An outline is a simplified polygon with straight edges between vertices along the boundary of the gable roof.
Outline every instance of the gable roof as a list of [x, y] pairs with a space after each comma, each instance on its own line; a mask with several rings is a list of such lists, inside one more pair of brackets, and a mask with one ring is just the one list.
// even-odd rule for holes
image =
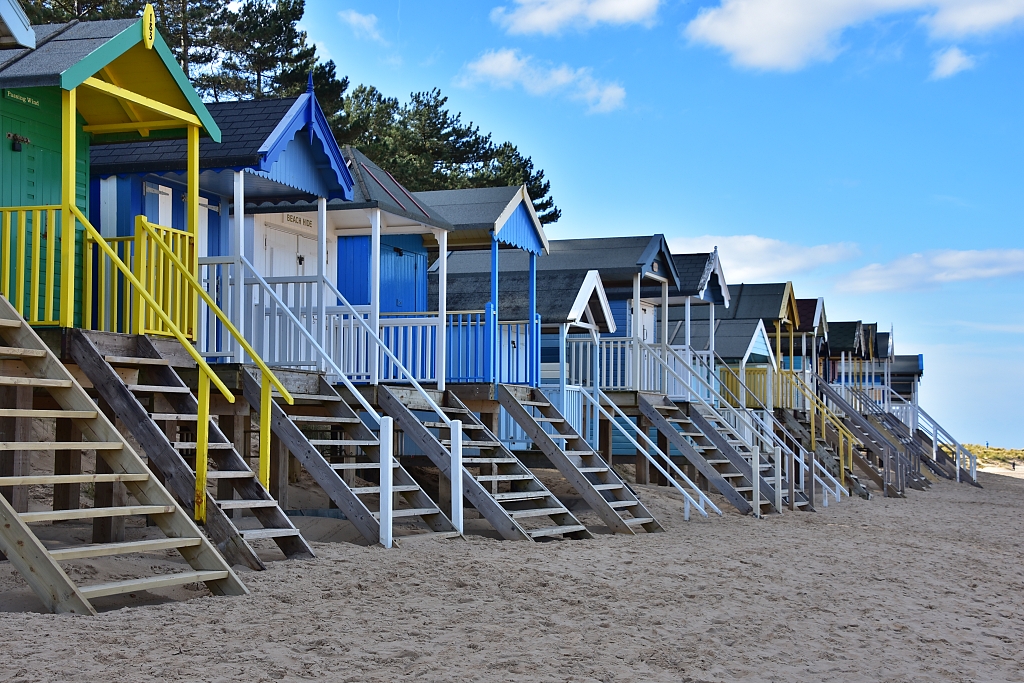
[[[85, 22], [76, 20], [67, 23], [33, 26], [37, 47], [0, 50], [0, 88], [34, 87], [59, 87], [65, 90], [75, 89], [102, 71], [109, 71], [115, 78], [102, 79], [109, 82], [116, 80], [119, 86], [147, 96], [152, 92], [160, 92], [159, 101], [195, 114], [206, 131], [215, 141], [220, 139], [220, 129], [176, 61], [173, 54], [160, 34], [156, 32], [152, 49], [144, 47], [142, 18], [132, 19], [92, 21]], [[79, 111], [90, 125], [121, 123], [127, 116], [119, 106], [105, 107], [97, 105], [107, 97], [85, 91], [79, 99]], [[167, 117], [158, 115], [154, 121]]]
[[[593, 322], [601, 332], [614, 332], [616, 328], [613, 316], [597, 270], [585, 271], [538, 271], [537, 276], [537, 311], [544, 326]], [[453, 311], [468, 311], [483, 310], [490, 299], [490, 272], [464, 272], [453, 277], [450, 271], [447, 286], [447, 307]], [[502, 268], [499, 277], [499, 320], [506, 321], [528, 319], [529, 305], [529, 272], [520, 270], [506, 270]], [[434, 270], [430, 272], [428, 301], [438, 294], [438, 273]]]
[[833, 358], [842, 353], [853, 354], [859, 354], [863, 352], [862, 337], [862, 321], [845, 321], [843, 322], [833, 322], [829, 324], [829, 350]]
[[8, 47], [15, 47], [36, 48], [36, 37], [29, 20], [17, 0], [0, 0], [0, 49]]
[[827, 323], [824, 312], [824, 299], [820, 297], [816, 299], [797, 299], [796, 303], [799, 316], [800, 324], [796, 330], [799, 333], [817, 333], [827, 334]]
[[411, 193], [388, 172], [382, 169], [355, 147], [346, 146], [341, 150], [355, 182], [352, 203], [340, 208], [351, 209], [379, 208], [385, 211], [449, 231], [454, 229], [451, 223], [441, 216], [440, 212], [415, 196], [418, 193]]
[[594, 269], [598, 270], [607, 291], [624, 287], [632, 288], [633, 276], [639, 273], [643, 277], [651, 275], [668, 279], [670, 286], [678, 290], [680, 284], [679, 277], [663, 234], [647, 236], [551, 240], [549, 254], [538, 262], [538, 268], [545, 269], [586, 270]]
[[791, 321], [796, 328], [801, 324], [791, 281], [784, 283], [750, 284], [728, 285], [732, 299], [732, 306], [721, 314], [722, 319], [737, 319], [760, 318], [767, 322], [782, 321]]
[[701, 253], [687, 254], [673, 254], [672, 259], [679, 277], [679, 295], [686, 296], [704, 298], [710, 297], [711, 302], [729, 307], [731, 299], [716, 247], [714, 251]]
[[[477, 188], [414, 192], [415, 198], [434, 210], [453, 226], [454, 232], [449, 237], [449, 247], [458, 247], [460, 243], [478, 248], [493, 239], [510, 246], [539, 254], [548, 251], [548, 240], [524, 185], [515, 187]], [[523, 220], [515, 220], [517, 213]]]

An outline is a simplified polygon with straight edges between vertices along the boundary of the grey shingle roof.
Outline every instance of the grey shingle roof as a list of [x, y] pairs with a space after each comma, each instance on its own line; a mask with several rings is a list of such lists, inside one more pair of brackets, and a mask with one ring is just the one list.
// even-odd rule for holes
[[[537, 276], [537, 310], [544, 325], [566, 323], [573, 304], [584, 285], [588, 271], [538, 271]], [[482, 310], [490, 299], [490, 273], [449, 273], [447, 292], [447, 308], [452, 311], [465, 311]], [[499, 271], [499, 320], [528, 320], [529, 302], [529, 271], [503, 271]], [[436, 300], [438, 277], [436, 272], [430, 272], [428, 300]], [[598, 319], [599, 324], [606, 324], [598, 307], [592, 307], [592, 312]]]
[[862, 331], [862, 321], [848, 321], [846, 322], [829, 322], [829, 346], [831, 357], [837, 357], [842, 353], [861, 353], [863, 349], [861, 337]]
[[818, 299], [797, 299], [796, 302], [800, 321], [800, 325], [796, 332], [803, 333], [808, 333], [815, 332], [814, 325], [814, 317], [818, 304]]
[[[293, 97], [214, 103], [205, 105], [222, 131], [222, 140], [219, 144], [205, 139], [200, 145], [200, 168], [233, 168], [257, 165], [260, 161], [259, 150], [298, 98]], [[185, 169], [187, 161], [187, 141], [182, 139], [164, 139], [122, 144], [95, 145], [90, 148], [91, 171], [100, 174], [160, 172]]]
[[517, 194], [519, 187], [499, 187], [497, 188], [478, 188], [454, 190], [428, 191], [413, 193], [417, 200], [433, 208], [458, 231], [482, 231], [491, 230], [501, 214]]
[[722, 319], [746, 319], [759, 318], [767, 320], [777, 320], [781, 311], [786, 290], [786, 283], [773, 283], [769, 284], [748, 284], [730, 285], [731, 306], [727, 309], [716, 310], [716, 315], [720, 315]]
[[696, 253], [694, 254], [673, 254], [673, 259], [680, 281], [679, 294], [685, 296], [697, 296], [706, 285], [712, 272], [713, 262], [712, 253]]
[[139, 19], [124, 19], [43, 25], [33, 27], [37, 40], [36, 50], [12, 49], [0, 50], [0, 87], [30, 87], [59, 86], [61, 74], [72, 67], [112, 38], [139, 21]]
[[454, 230], [452, 224], [444, 218], [439, 210], [431, 206], [417, 195], [422, 193], [410, 193], [392, 176], [377, 165], [356, 148], [347, 145], [341, 150], [355, 181], [352, 202], [345, 205], [331, 208], [359, 209], [372, 208], [380, 208], [391, 213], [447, 230]]

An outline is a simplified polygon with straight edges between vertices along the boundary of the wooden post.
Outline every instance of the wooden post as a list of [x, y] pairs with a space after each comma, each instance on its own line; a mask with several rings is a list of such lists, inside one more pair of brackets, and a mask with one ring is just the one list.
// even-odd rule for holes
[[269, 492], [278, 502], [283, 511], [288, 509], [288, 466], [289, 450], [273, 432], [270, 441], [270, 483]]
[[[317, 276], [319, 281], [316, 291], [317, 321], [315, 338], [320, 345], [326, 348], [326, 316], [327, 266], [327, 199], [321, 196], [317, 201]], [[321, 359], [320, 367], [326, 370]]]
[[[125, 517], [113, 517], [93, 519], [93, 543], [110, 543], [123, 542], [125, 538]], [[127, 505], [128, 495], [124, 484], [118, 483], [99, 483], [95, 484], [94, 508], [107, 507], [117, 507]], [[103, 459], [101, 450], [96, 452], [95, 470], [96, 474], [109, 474], [114, 472], [110, 465]], [[96, 401], [101, 410], [117, 428], [119, 422], [109, 404], [101, 398]]]
[[[667, 457], [670, 456], [670, 446], [668, 437], [659, 430], [657, 433], [656, 441], [658, 447]], [[660, 472], [656, 472], [655, 477], [659, 486], [668, 486], [669, 484], [668, 479]], [[667, 472], [671, 471], [669, 464], [670, 463], [666, 461], [661, 463]]]
[[599, 442], [600, 452], [609, 467], [613, 467], [613, 426], [612, 421], [604, 418], [599, 418], [600, 430]]
[[61, 327], [74, 327], [75, 290], [76, 286], [75, 266], [76, 220], [71, 211], [71, 207], [76, 204], [77, 174], [76, 156], [77, 148], [77, 108], [76, 89], [61, 90], [62, 100], [62, 113], [61, 136], [62, 140], [61, 221], [61, 278], [60, 321]]
[[461, 420], [452, 420], [450, 433], [451, 447], [450, 483], [451, 489], [451, 514], [450, 519], [458, 532], [463, 534], [463, 509], [462, 480], [463, 476], [462, 455], [462, 446], [463, 436]]
[[[380, 418], [379, 440], [380, 474], [379, 515], [380, 543], [386, 548], [392, 548], [393, 515], [393, 471], [392, 467], [393, 451], [393, 418], [386, 416]], [[455, 495], [453, 501], [457, 497], [461, 500], [461, 496]]]
[[[187, 170], [187, 220], [188, 232], [193, 236], [194, 244], [190, 260], [184, 263], [192, 270], [192, 276], [199, 277], [199, 208], [199, 126], [189, 125], [187, 131], [187, 145], [188, 149]], [[196, 335], [199, 317], [199, 292], [193, 291], [188, 297], [188, 307], [189, 311], [188, 322], [189, 332]]]
[[789, 499], [788, 506], [791, 512], [796, 509], [795, 502], [795, 476], [796, 472], [795, 455], [791, 449], [788, 458], [788, 468], [787, 473], [788, 477], [788, 493]]
[[[370, 316], [369, 325], [375, 336], [380, 335], [380, 245], [382, 222], [382, 217], [380, 209], [374, 209], [371, 213], [370, 296]], [[381, 354], [376, 345], [371, 343], [368, 347], [370, 376], [370, 383], [375, 386], [379, 380], [379, 364]]]
[[[635, 476], [637, 484], [649, 484], [649, 463], [644, 451], [637, 449], [636, 453], [635, 468]], [[649, 428], [646, 418], [638, 417], [638, 426], [641, 431], [647, 432]], [[644, 446], [643, 439], [637, 439], [639, 445]]]
[[[81, 449], [55, 451], [54, 470], [54, 475], [64, 475], [81, 474], [82, 468], [82, 452]], [[59, 484], [54, 486], [53, 497], [53, 509], [58, 510], [80, 509], [80, 484]], [[71, 419], [56, 418], [55, 440], [69, 442], [82, 440], [82, 432]]]
[[[250, 453], [250, 439], [246, 427], [250, 418], [248, 406], [245, 406], [245, 414], [235, 414], [219, 415], [219, 426], [223, 434], [233, 445], [235, 449], [247, 463]], [[221, 478], [217, 483], [217, 489], [216, 496], [218, 501], [234, 499], [234, 488], [231, 480]], [[234, 510], [224, 510], [225, 514], [229, 517], [233, 516]], [[230, 406], [233, 410], [238, 408], [237, 403]], [[240, 402], [244, 400], [240, 398], [235, 399]]]
[[[245, 275], [242, 260], [245, 242], [245, 176], [244, 171], [236, 171], [233, 176], [234, 204], [234, 219], [230, 235], [229, 246], [230, 254], [234, 259], [234, 283], [231, 291], [232, 301], [231, 310], [233, 314], [232, 323], [240, 330], [245, 330]], [[230, 337], [229, 341], [230, 347], [235, 349], [235, 362], [245, 363], [244, 351], [234, 338]]]
[[632, 304], [633, 308], [631, 321], [632, 327], [632, 356], [630, 359], [630, 365], [632, 376], [630, 384], [631, 388], [635, 391], [640, 390], [640, 371], [641, 309], [640, 297], [641, 287], [640, 285], [641, 279], [640, 273], [635, 273], [633, 280], [633, 295]]
[[[31, 451], [0, 451], [0, 476], [27, 476], [31, 474]], [[0, 435], [3, 441], [23, 442], [32, 441], [32, 418], [0, 418]], [[0, 406], [18, 409], [32, 409], [32, 387], [0, 387]], [[28, 486], [15, 486], [13, 487], [0, 487], [0, 493], [9, 501], [16, 512], [28, 512]]]
[[[806, 453], [808, 468], [808, 474], [806, 475], [805, 486], [805, 492], [812, 507], [814, 505], [815, 487], [814, 471], [815, 465], [815, 452], [811, 450]], [[827, 507], [827, 500], [825, 504]]]

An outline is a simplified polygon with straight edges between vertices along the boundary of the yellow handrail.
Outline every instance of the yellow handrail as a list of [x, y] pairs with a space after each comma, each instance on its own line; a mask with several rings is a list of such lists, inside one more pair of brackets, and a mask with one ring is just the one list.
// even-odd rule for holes
[[84, 227], [88, 236], [103, 250], [111, 261], [123, 274], [140, 295], [153, 309], [156, 314], [195, 361], [200, 371], [200, 380], [197, 424], [206, 426], [205, 431], [201, 426], [197, 428], [196, 488], [194, 516], [197, 521], [206, 522], [206, 459], [209, 443], [200, 443], [199, 438], [208, 430], [209, 416], [209, 382], [213, 382], [222, 395], [231, 403], [235, 402], [235, 397], [204, 359], [157, 303], [131, 270], [118, 256], [114, 250], [76, 206], [72, 205], [71, 212]]
[[[816, 412], [821, 412], [821, 434], [824, 439], [826, 432], [826, 427], [829, 423], [836, 431], [839, 438], [840, 472], [840, 483], [845, 486], [845, 471], [848, 466], [852, 471], [853, 463], [852, 449], [856, 439], [852, 433], [842, 422], [838, 415], [833, 411], [818, 397], [794, 370], [782, 370], [780, 374], [780, 388], [785, 379], [807, 400], [810, 407], [809, 415], [812, 441], [814, 437]], [[790, 404], [789, 408], [795, 407]]]
[[[232, 323], [202, 286], [192, 272], [187, 268], [173, 251], [159, 236], [144, 216], [136, 216], [137, 231], [142, 230], [149, 234], [175, 267], [180, 270], [189, 286], [201, 298], [258, 367], [261, 373], [260, 445], [259, 468], [258, 478], [265, 488], [269, 488], [269, 473], [271, 408], [270, 387], [274, 386], [288, 405], [294, 404], [294, 399], [281, 382]], [[198, 440], [206, 436], [205, 429], [197, 434], [197, 453], [200, 446], [206, 446]], [[199, 477], [197, 472], [197, 492], [199, 484]], [[205, 491], [205, 470], [203, 475]], [[204, 389], [201, 381], [200, 392]]]

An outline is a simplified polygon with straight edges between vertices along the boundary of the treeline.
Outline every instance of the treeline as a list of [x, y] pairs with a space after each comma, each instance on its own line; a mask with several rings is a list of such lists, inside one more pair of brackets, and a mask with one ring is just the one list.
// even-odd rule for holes
[[[467, 123], [447, 108], [447, 98], [437, 89], [411, 94], [407, 102], [385, 96], [374, 87], [362, 85], [350, 90], [348, 77], [338, 75], [334, 61], [322, 59], [304, 31], [297, 28], [305, 9], [305, 0], [247, 0], [230, 4], [222, 0], [151, 0], [160, 30], [187, 75], [206, 99], [213, 101], [294, 96], [304, 91], [311, 73], [319, 100], [339, 143], [355, 145], [412, 191], [517, 185], [526, 184], [542, 223], [552, 223], [560, 218], [543, 171], [535, 168], [531, 158], [522, 154], [511, 142], [498, 143], [471, 122]], [[33, 23], [63, 22], [76, 18], [87, 20], [129, 18], [141, 15], [145, 0], [21, 0]]]

